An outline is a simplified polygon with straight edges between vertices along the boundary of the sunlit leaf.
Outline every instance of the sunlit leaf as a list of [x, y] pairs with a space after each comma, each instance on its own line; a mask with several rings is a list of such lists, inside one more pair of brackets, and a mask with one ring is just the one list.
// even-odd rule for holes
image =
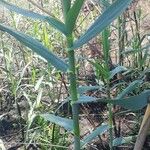
[[24, 16], [34, 19], [36, 19], [48, 22], [49, 24], [60, 31], [64, 34], [66, 35], [67, 33], [66, 28], [64, 24], [65, 23], [63, 23], [56, 19], [51, 17], [42, 15], [34, 12], [32, 12], [28, 10], [23, 9], [18, 7], [3, 0], [0, 0], [0, 5], [1, 5], [8, 9]]
[[7, 27], [4, 25], [0, 24], [0, 30], [8, 33], [14, 37], [23, 44], [31, 49], [39, 55], [45, 59], [54, 66], [58, 69], [64, 72], [66, 72], [68, 68], [67, 64], [64, 62], [59, 58], [51, 52], [38, 41], [30, 36], [23, 33], [15, 30], [11, 28]]
[[41, 114], [40, 116], [44, 118], [46, 121], [51, 121], [49, 122], [54, 123], [66, 129], [66, 130], [73, 131], [73, 121], [70, 119], [65, 118], [53, 115], [54, 114]]
[[39, 88], [43, 80], [43, 76], [41, 77], [40, 77], [35, 85], [34, 89], [35, 87], [35, 91], [37, 91]]
[[131, 2], [133, 0], [116, 0], [111, 6], [106, 9], [102, 15], [97, 18], [97, 19], [85, 33], [74, 43], [73, 49], [77, 48], [81, 46], [89, 41], [98, 34], [102, 31], [113, 21], [126, 9]]
[[29, 105], [30, 109], [32, 108], [32, 104], [33, 105], [31, 100], [30, 99], [28, 94], [24, 91], [23, 90], [23, 95], [26, 99]]
[[20, 75], [20, 78], [17, 83], [15, 91], [17, 92], [20, 87], [22, 81], [24, 77], [24, 75], [28, 67], [31, 63], [30, 61], [23, 69]]
[[37, 116], [36, 114], [32, 113], [32, 115], [30, 116], [28, 116], [28, 122], [27, 120], [28, 126], [27, 125], [28, 130], [29, 130], [32, 124]]
[[5, 147], [3, 142], [0, 138], [0, 150], [6, 150], [6, 147]]
[[33, 107], [37, 108], [41, 105], [40, 104], [43, 92], [43, 89], [40, 89], [37, 96], [35, 104], [35, 106]]

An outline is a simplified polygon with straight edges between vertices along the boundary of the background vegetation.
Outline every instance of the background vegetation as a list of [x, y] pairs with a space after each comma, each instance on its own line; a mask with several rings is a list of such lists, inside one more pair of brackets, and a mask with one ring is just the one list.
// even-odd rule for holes
[[[149, 134], [145, 142], [145, 134], [148, 130], [150, 113], [144, 113], [147, 105], [147, 112], [149, 111], [148, 97], [150, 96], [150, 52], [149, 47], [150, 37], [149, 33], [150, 29], [150, 17], [149, 12], [150, 4], [149, 0], [142, 1], [134, 0], [127, 8], [127, 4], [119, 4], [119, 0], [114, 2], [107, 0], [86, 0], [82, 7], [82, 1], [76, 0], [77, 4], [59, 0], [40, 0], [36, 1], [28, 0], [24, 0], [16, 1], [12, 0], [6, 1], [0, 0], [0, 77], [0, 149], [38, 149], [47, 150], [51, 149], [55, 150], [70, 149], [87, 149], [91, 150], [98, 149], [126, 149], [136, 149], [139, 141], [142, 149], [144, 141], [144, 149], [150, 149]], [[50, 18], [44, 16], [56, 18], [63, 22], [67, 28], [67, 30]], [[119, 13], [112, 19], [113, 10], [118, 10]], [[17, 7], [29, 10], [29, 13], [18, 10]], [[70, 5], [75, 7], [67, 14]], [[104, 16], [102, 20], [98, 21], [99, 16]], [[32, 14], [33, 11], [42, 15]], [[141, 141], [141, 131], [144, 135]], [[32, 38], [24, 36], [29, 34]], [[120, 7], [115, 8], [115, 3]], [[79, 132], [79, 123], [80, 125], [80, 135]], [[124, 12], [120, 13], [124, 8]], [[50, 51], [47, 53], [45, 49]]]

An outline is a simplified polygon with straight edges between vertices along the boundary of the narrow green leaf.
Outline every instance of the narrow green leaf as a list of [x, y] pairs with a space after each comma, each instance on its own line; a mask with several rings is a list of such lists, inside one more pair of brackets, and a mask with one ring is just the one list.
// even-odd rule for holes
[[28, 122], [27, 120], [28, 126], [27, 127], [29, 130], [31, 126], [34, 121], [34, 119], [38, 116], [36, 114], [32, 113], [32, 116], [31, 114], [29, 118], [28, 116]]
[[90, 96], [82, 95], [82, 97], [81, 95], [76, 103], [83, 103], [96, 102], [97, 98]]
[[70, 103], [69, 98], [68, 96], [68, 98], [61, 102], [61, 104], [59, 104], [59, 105], [55, 110], [55, 114], [59, 114], [57, 113], [59, 112], [62, 107], [63, 109], [63, 107], [66, 103], [69, 107], [69, 101]]
[[115, 105], [119, 105], [126, 109], [129, 109], [134, 111], [139, 110], [143, 108], [149, 103], [148, 100], [148, 99], [150, 95], [150, 90], [147, 90], [143, 92], [139, 95], [134, 96], [126, 98], [120, 99], [116, 99], [111, 101], [111, 103]]
[[102, 88], [102, 86], [79, 86], [78, 89], [78, 93], [81, 95], [88, 91], [90, 91], [101, 90]]
[[27, 17], [34, 19], [36, 19], [48, 22], [49, 24], [55, 28], [60, 31], [64, 34], [67, 35], [66, 27], [65, 27], [64, 23], [63, 23], [56, 19], [51, 17], [38, 14], [39, 13], [31, 12], [31, 11], [20, 8], [12, 4], [5, 2], [7, 1], [1, 0], [0, 1], [0, 5], [1, 5], [10, 10], [20, 14]]
[[85, 137], [84, 137], [82, 141], [81, 139], [81, 146], [83, 146], [88, 143], [95, 139], [98, 135], [101, 135], [109, 129], [109, 127], [106, 123], [105, 125], [102, 125], [98, 127], [91, 133]]
[[150, 94], [150, 90], [146, 90], [144, 91], [140, 94], [138, 95], [125, 98], [119, 98], [121, 99], [115, 98], [117, 99], [110, 99], [112, 100], [105, 98], [97, 98], [89, 96], [84, 96], [86, 95], [81, 96], [77, 102], [75, 102], [79, 104], [90, 103], [110, 103], [115, 105], [119, 105], [126, 109], [129, 109], [135, 111], [141, 109], [146, 106], [149, 102], [148, 101]]
[[102, 15], [98, 17], [98, 18], [84, 34], [74, 43], [73, 49], [77, 48], [88, 42], [90, 40], [102, 31], [122, 13], [128, 6], [131, 2], [133, 0], [116, 0], [111, 6], [106, 9]]
[[49, 47], [50, 44], [49, 39], [49, 34], [46, 26], [43, 26], [42, 40], [43, 41], [45, 46], [48, 47]]
[[49, 121], [58, 125], [64, 128], [69, 131], [73, 131], [73, 123], [72, 119], [63, 118], [63, 117], [56, 116], [52, 114], [43, 114], [39, 115], [42, 117], [47, 121]]
[[36, 83], [34, 88], [36, 92], [38, 89], [39, 89], [41, 84], [43, 80], [43, 76], [40, 76], [42, 77], [38, 79], [37, 83]]
[[43, 91], [43, 89], [40, 89], [37, 96], [35, 103], [34, 108], [38, 108], [40, 105], [42, 97]]
[[33, 105], [31, 100], [30, 99], [28, 94], [24, 91], [23, 90], [23, 95], [26, 99], [29, 105], [31, 111], [32, 105]]
[[109, 70], [107, 66], [107, 65], [97, 62], [99, 61], [92, 62], [94, 61], [89, 61], [95, 68], [96, 72], [97, 70], [98, 72], [97, 76], [99, 76], [99, 75], [103, 77], [104, 79], [108, 79], [109, 77]]
[[136, 137], [137, 136], [129, 136], [127, 137], [123, 137], [115, 138], [113, 141], [113, 146], [118, 146], [124, 144], [128, 144], [132, 142]]
[[19, 41], [23, 43], [23, 44], [31, 49], [45, 59], [54, 66], [58, 69], [64, 72], [66, 72], [68, 68], [68, 65], [55, 55], [51, 52], [39, 42], [35, 39], [32, 38], [32, 37], [25, 34], [21, 32], [14, 30], [11, 28], [7, 27], [4, 25], [0, 24], [0, 30], [8, 33], [14, 37]]
[[71, 0], [61, 0], [62, 4], [63, 10], [64, 19], [66, 20], [67, 14], [70, 9], [71, 5]]
[[[108, 63], [107, 64], [109, 63], [108, 62], [110, 58], [109, 54], [110, 56], [110, 51], [109, 53], [110, 49], [110, 39], [109, 41], [110, 33], [110, 29], [108, 26], [107, 29], [106, 27], [102, 33], [102, 39], [103, 53], [104, 57], [103, 55], [104, 59], [104, 61]], [[108, 65], [107, 65], [107, 68], [109, 68]]]
[[20, 79], [18, 81], [16, 85], [16, 86], [15, 90], [16, 94], [19, 89], [22, 81], [24, 77], [24, 75], [28, 67], [31, 63], [30, 61], [23, 69], [20, 75]]
[[74, 29], [77, 18], [82, 7], [84, 2], [84, 0], [76, 0], [73, 5], [70, 9], [67, 14], [66, 23], [67, 31], [68, 29], [69, 33], [72, 33], [73, 29]]
[[111, 79], [117, 74], [122, 72], [127, 71], [127, 68], [123, 66], [117, 66], [116, 68], [111, 71], [110, 70], [110, 75], [109, 79]]
[[123, 98], [137, 87], [143, 82], [140, 80], [137, 80], [133, 81], [133, 82], [129, 84], [129, 86], [124, 89], [116, 98], [116, 99], [120, 99]]

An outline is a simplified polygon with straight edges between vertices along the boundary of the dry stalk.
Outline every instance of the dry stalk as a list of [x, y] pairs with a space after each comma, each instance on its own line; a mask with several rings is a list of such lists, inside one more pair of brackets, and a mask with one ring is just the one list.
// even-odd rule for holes
[[150, 104], [148, 104], [144, 117], [139, 131], [136, 141], [134, 148], [134, 150], [142, 150], [146, 137], [146, 136], [148, 133], [148, 131], [150, 127]]

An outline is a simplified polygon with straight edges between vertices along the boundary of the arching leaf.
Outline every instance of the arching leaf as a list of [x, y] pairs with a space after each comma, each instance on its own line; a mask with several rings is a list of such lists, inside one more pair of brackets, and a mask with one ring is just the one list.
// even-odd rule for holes
[[63, 117], [56, 116], [52, 114], [41, 114], [40, 116], [44, 118], [46, 121], [51, 121], [49, 122], [54, 123], [64, 128], [69, 131], [73, 131], [73, 123], [72, 119], [63, 118]]
[[85, 137], [84, 137], [82, 141], [81, 139], [81, 146], [83, 146], [88, 143], [95, 139], [98, 135], [101, 135], [109, 129], [109, 127], [106, 123], [105, 125], [102, 125], [98, 127], [93, 131], [91, 132], [93, 133], [91, 133]]
[[143, 82], [140, 80], [136, 80], [134, 81], [133, 82], [129, 84], [130, 85], [126, 87], [116, 98], [116, 99], [120, 99], [125, 97], [125, 96], [131, 92]]
[[119, 105], [126, 109], [129, 109], [135, 111], [141, 109], [146, 106], [149, 102], [150, 92], [150, 90], [146, 90], [141, 93], [141, 94], [134, 96], [123, 98], [117, 99], [119, 98], [113, 99], [101, 98], [97, 98], [90, 96], [82, 95], [84, 96], [79, 97], [79, 99], [76, 103], [80, 104], [89, 103], [110, 103], [115, 105]]
[[66, 26], [69, 31], [69, 33], [72, 33], [73, 30], [78, 16], [84, 2], [84, 0], [76, 0], [73, 5], [70, 9], [67, 14], [66, 21]]
[[102, 15], [97, 18], [97, 19], [85, 33], [74, 43], [73, 49], [80, 47], [84, 44], [91, 40], [94, 37], [102, 31], [113, 21], [126, 9], [132, 0], [116, 0], [111, 6], [106, 9]]
[[31, 49], [39, 55], [45, 59], [59, 70], [64, 71], [62, 72], [66, 72], [68, 68], [68, 65], [55, 55], [51, 52], [38, 41], [30, 36], [23, 33], [15, 30], [11, 28], [7, 27], [4, 25], [0, 24], [0, 30], [8, 33], [14, 37], [19, 41]]
[[23, 9], [18, 7], [3, 0], [0, 0], [0, 5], [1, 5], [8, 9], [24, 16], [34, 19], [36, 19], [48, 22], [49, 24], [55, 28], [60, 31], [64, 34], [66, 35], [67, 33], [66, 28], [64, 24], [65, 23], [63, 23], [56, 19], [51, 17], [42, 15], [34, 12], [32, 12], [28, 10]]
[[149, 103], [148, 100], [148, 99], [150, 95], [150, 90], [147, 90], [143, 92], [139, 95], [129, 97], [121, 99], [112, 100], [111, 103], [117, 105], [119, 105], [126, 109], [129, 109], [134, 111], [139, 110], [143, 108]]
[[126, 71], [127, 71], [127, 68], [123, 66], [117, 66], [116, 68], [111, 71], [110, 72], [110, 77], [108, 78], [112, 79], [116, 74]]

